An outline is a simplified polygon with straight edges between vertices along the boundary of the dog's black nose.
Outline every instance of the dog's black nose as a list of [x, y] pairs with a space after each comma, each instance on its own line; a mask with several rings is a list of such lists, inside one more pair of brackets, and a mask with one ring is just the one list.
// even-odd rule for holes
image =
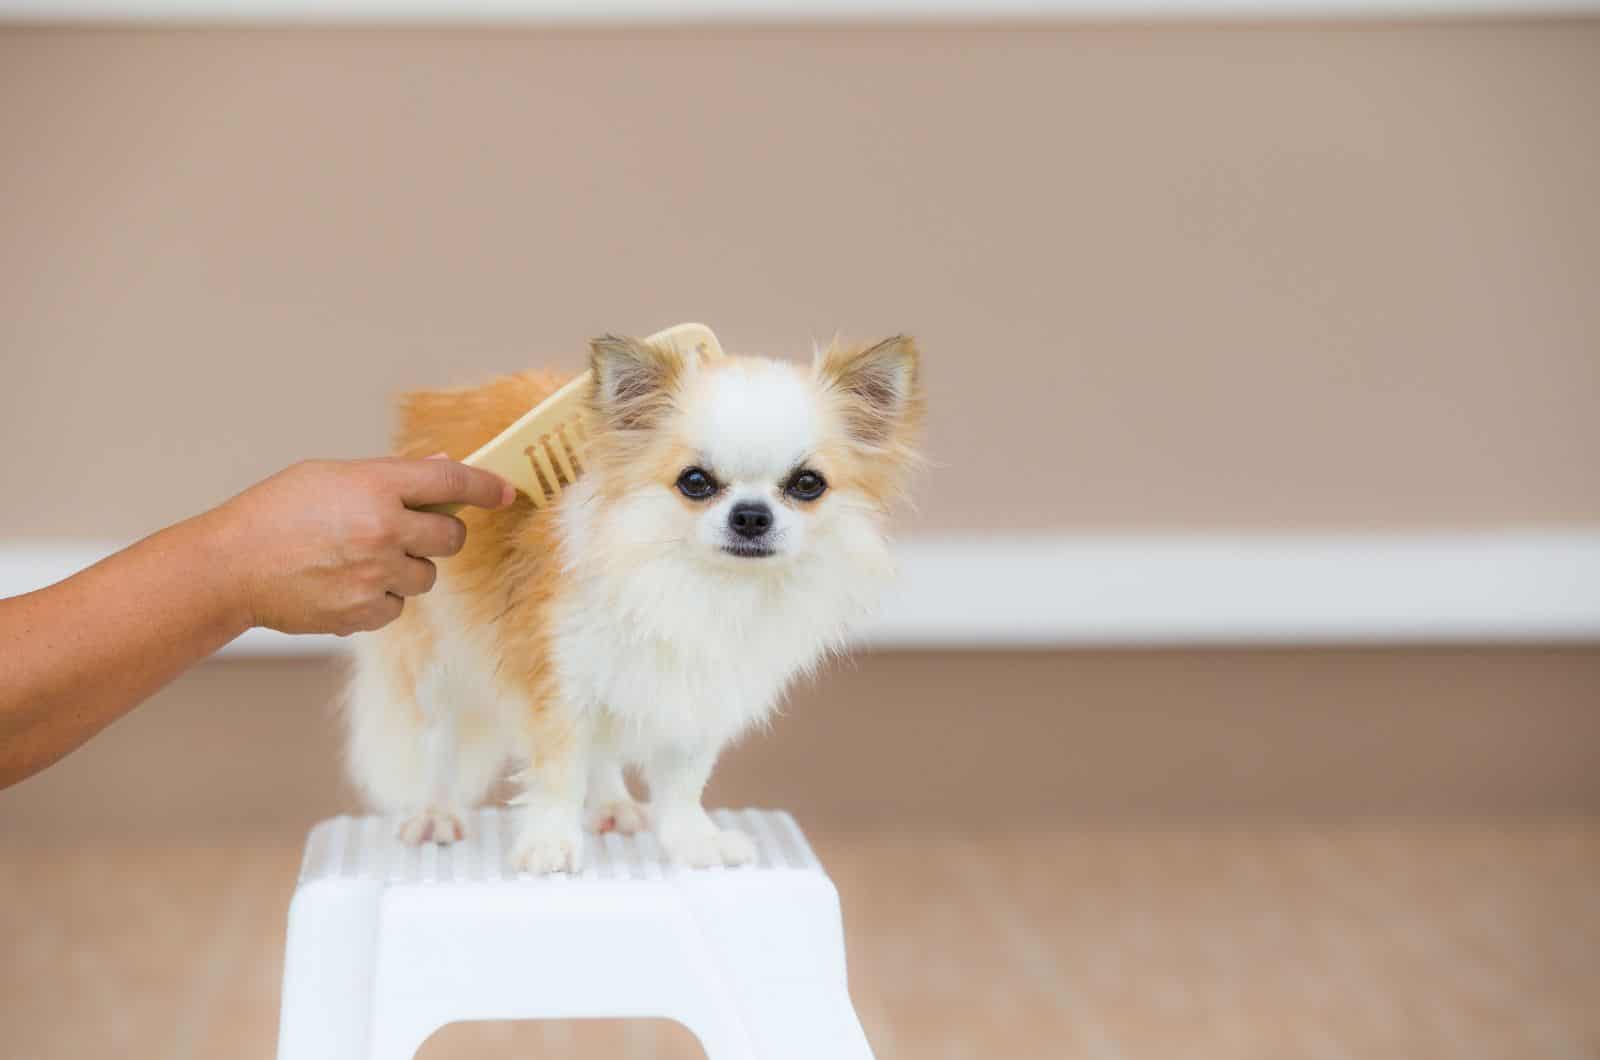
[[748, 539], [754, 539], [766, 533], [773, 525], [773, 513], [769, 506], [763, 502], [747, 502], [736, 503], [729, 513], [729, 524], [734, 533]]

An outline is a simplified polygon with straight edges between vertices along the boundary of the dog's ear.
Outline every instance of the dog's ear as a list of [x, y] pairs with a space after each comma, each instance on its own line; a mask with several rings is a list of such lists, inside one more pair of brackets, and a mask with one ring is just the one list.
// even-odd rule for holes
[[674, 348], [663, 348], [636, 339], [607, 335], [590, 341], [590, 362], [594, 382], [590, 400], [594, 412], [614, 430], [644, 430], [654, 425], [669, 408], [687, 365], [684, 356]]
[[888, 447], [916, 422], [923, 404], [919, 352], [914, 339], [901, 334], [866, 348], [841, 348], [836, 343], [818, 357], [816, 369], [820, 382], [838, 397], [846, 429], [856, 442], [871, 447]]

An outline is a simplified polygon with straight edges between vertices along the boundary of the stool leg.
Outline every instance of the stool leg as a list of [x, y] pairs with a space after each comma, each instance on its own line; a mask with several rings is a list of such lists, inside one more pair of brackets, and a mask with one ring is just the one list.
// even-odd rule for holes
[[792, 987], [769, 1005], [762, 1005], [754, 1011], [747, 1007], [748, 1028], [754, 1041], [754, 1055], [735, 1050], [722, 1055], [705, 1042], [709, 1060], [762, 1060], [814, 1060], [825, 1057], [829, 1060], [873, 1060], [873, 1053], [847, 994], [842, 989], [823, 986], [811, 989]]
[[727, 997], [733, 1013], [720, 1021], [737, 1020], [738, 1027], [693, 1026], [712, 1060], [873, 1060], [872, 1051], [851, 1003], [847, 987], [842, 927], [837, 893], [824, 875], [798, 872], [782, 881], [788, 891], [779, 902], [769, 892], [780, 881], [768, 881], [762, 902], [741, 902], [741, 877], [735, 872], [693, 874], [680, 877], [680, 889], [695, 922], [716, 982], [707, 984], [707, 990]]
[[300, 888], [289, 912], [277, 1060], [357, 1060], [367, 1055], [381, 884], [351, 881], [330, 881]]

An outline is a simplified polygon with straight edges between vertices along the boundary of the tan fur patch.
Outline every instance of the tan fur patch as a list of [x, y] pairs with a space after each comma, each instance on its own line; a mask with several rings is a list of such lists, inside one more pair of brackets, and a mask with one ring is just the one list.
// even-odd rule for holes
[[[473, 627], [488, 630], [496, 650], [496, 679], [520, 694], [531, 710], [530, 724], [540, 723], [552, 710], [555, 695], [548, 653], [548, 611], [559, 581], [559, 540], [552, 510], [539, 511], [521, 495], [509, 508], [495, 511], [468, 508], [459, 513], [469, 530], [460, 554], [441, 563], [464, 604], [464, 620]], [[485, 443], [571, 378], [552, 372], [529, 372], [499, 378], [481, 386], [411, 394], [404, 397], [397, 447], [403, 455], [419, 457], [443, 451], [457, 460]]]
[[532, 371], [499, 377], [479, 386], [407, 393], [400, 398], [400, 421], [394, 448], [398, 455], [420, 458], [442, 452], [454, 459], [463, 458], [481, 446], [573, 377], [570, 373]]

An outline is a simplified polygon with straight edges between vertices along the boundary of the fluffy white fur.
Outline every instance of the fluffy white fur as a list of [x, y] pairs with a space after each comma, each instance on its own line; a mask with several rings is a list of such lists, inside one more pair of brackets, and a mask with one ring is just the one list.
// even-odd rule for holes
[[[410, 603], [412, 629], [359, 637], [348, 705], [351, 771], [375, 805], [401, 818], [404, 840], [448, 842], [461, 836], [464, 810], [481, 800], [510, 759], [519, 765], [521, 817], [514, 856], [530, 872], [576, 870], [582, 857], [581, 826], [629, 832], [650, 824], [671, 857], [687, 865], [738, 864], [754, 854], [746, 836], [720, 831], [701, 807], [701, 793], [719, 752], [741, 733], [769, 717], [791, 680], [840, 645], [849, 623], [872, 607], [893, 569], [883, 526], [886, 499], [842, 472], [819, 500], [801, 504], [784, 492], [796, 469], [832, 450], [864, 464], [900, 459], [880, 438], [861, 436], [862, 410], [841, 369], [742, 359], [736, 369], [710, 370], [689, 362], [672, 379], [671, 411], [634, 430], [666, 432], [691, 463], [714, 474], [720, 488], [714, 497], [691, 503], [674, 487], [675, 466], [653, 477], [630, 467], [627, 485], [608, 480], [605, 466], [586, 472], [558, 504], [552, 594], [542, 624], [557, 703], [545, 710], [497, 673], [508, 648], [468, 615], [473, 592], [447, 561], [433, 592]], [[904, 355], [864, 367], [889, 374], [859, 391], [889, 407], [866, 410], [900, 430], [914, 413], [915, 350], [907, 341]], [[764, 502], [775, 520], [764, 541], [773, 554], [755, 558], [730, 554], [729, 511], [740, 502]], [[648, 812], [628, 795], [623, 768], [637, 767], [651, 790]], [[597, 403], [606, 403], [604, 363], [597, 362]]]

